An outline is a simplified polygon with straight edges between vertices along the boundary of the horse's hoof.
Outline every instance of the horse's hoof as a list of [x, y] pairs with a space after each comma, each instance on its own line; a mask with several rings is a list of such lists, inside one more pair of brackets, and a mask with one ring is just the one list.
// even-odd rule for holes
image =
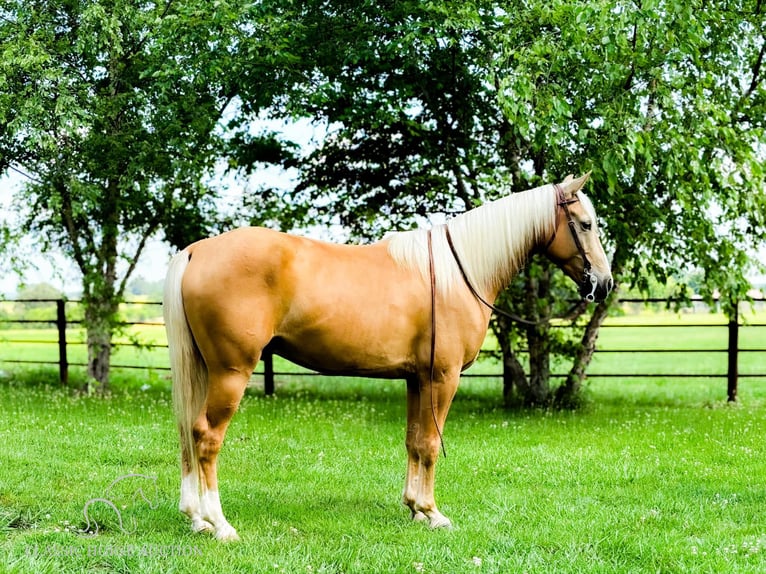
[[216, 531], [215, 530], [214, 526], [209, 522], [205, 520], [201, 519], [196, 519], [192, 521], [192, 531], [196, 533], [212, 532]]
[[228, 542], [239, 541], [240, 538], [235, 529], [231, 525], [227, 524], [225, 526], [217, 530], [215, 535], [216, 539], [222, 542]]
[[439, 529], [452, 530], [452, 524], [450, 520], [446, 517], [439, 514], [430, 518], [430, 527], [433, 529]]
[[413, 522], [422, 522], [428, 520], [428, 518], [423, 512], [419, 511], [412, 511], [412, 513], [411, 518]]

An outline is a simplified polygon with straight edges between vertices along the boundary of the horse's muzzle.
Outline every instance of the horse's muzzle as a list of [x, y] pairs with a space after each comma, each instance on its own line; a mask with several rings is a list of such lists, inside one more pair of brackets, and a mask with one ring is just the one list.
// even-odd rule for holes
[[601, 280], [596, 274], [588, 270], [584, 272], [583, 280], [580, 285], [580, 294], [587, 302], [599, 302], [604, 300], [611, 291], [613, 287], [613, 280], [610, 274]]

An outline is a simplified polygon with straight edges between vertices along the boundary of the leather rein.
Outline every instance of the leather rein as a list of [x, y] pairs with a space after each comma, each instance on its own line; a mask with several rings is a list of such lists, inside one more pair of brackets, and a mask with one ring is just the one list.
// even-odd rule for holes
[[[591, 273], [592, 266], [577, 233], [576, 225], [569, 208], [570, 204], [578, 202], [579, 198], [575, 196], [567, 200], [564, 195], [564, 191], [559, 184], [553, 184], [557, 194], [557, 205], [556, 220], [552, 236], [545, 245], [544, 252], [548, 249], [555, 239], [558, 227], [559, 207], [564, 211], [571, 234], [576, 247], [584, 263], [584, 274], [583, 283], [589, 285], [593, 284], [595, 278]], [[445, 225], [445, 234], [448, 245], [464, 281], [467, 286], [476, 299], [494, 312], [516, 322], [531, 326], [535, 326], [540, 323], [528, 320], [503, 310], [490, 303], [482, 297], [470, 281], [452, 240], [448, 225]], [[433, 257], [431, 243], [431, 234], [430, 229], [428, 233], [429, 251], [429, 261], [431, 277], [432, 305], [432, 312], [435, 308], [435, 280], [433, 268]], [[588, 301], [593, 301], [593, 293], [586, 297]]]
[[[558, 183], [552, 184], [556, 192], [556, 220], [553, 230], [553, 234], [546, 244], [542, 252], [546, 252], [556, 238], [556, 231], [558, 230], [559, 208], [563, 210], [575, 245], [583, 261], [583, 285], [594, 286], [590, 294], [584, 298], [589, 301], [594, 301], [593, 294], [595, 290], [595, 276], [591, 274], [591, 263], [578, 236], [575, 222], [569, 207], [573, 203], [580, 201], [576, 194], [569, 199], [564, 198], [564, 191]], [[431, 357], [428, 370], [428, 374], [431, 391], [431, 412], [445, 458], [447, 458], [447, 451], [444, 446], [444, 439], [436, 414], [433, 398], [434, 373], [436, 357], [436, 274], [434, 268], [433, 239], [430, 228], [427, 233], [428, 243], [428, 271], [431, 289]], [[531, 321], [498, 308], [481, 296], [471, 282], [458, 255], [449, 230], [449, 225], [444, 224], [444, 234], [461, 275], [472, 294], [487, 307], [496, 313], [518, 323], [533, 326], [539, 325], [542, 321]], [[579, 307], [578, 302], [573, 309]]]
[[[427, 243], [429, 266], [429, 273], [431, 300], [431, 328], [429, 378], [431, 395], [431, 408], [434, 422], [440, 441], [443, 453], [446, 459], [446, 450], [441, 429], [436, 416], [433, 398], [433, 387], [435, 371], [436, 331], [436, 287], [431, 229], [427, 233]], [[595, 277], [591, 273], [591, 264], [587, 256], [577, 233], [575, 222], [569, 209], [569, 205], [581, 200], [574, 196], [567, 200], [564, 195], [564, 191], [559, 184], [553, 184], [557, 194], [557, 206], [556, 219], [552, 236], [545, 245], [544, 252], [548, 249], [555, 239], [558, 226], [559, 208], [564, 211], [573, 240], [584, 263], [584, 274], [583, 283], [595, 285]], [[530, 321], [500, 309], [489, 302], [481, 296], [471, 282], [457, 253], [448, 227], [445, 223], [444, 227], [446, 239], [451, 252], [466, 285], [477, 300], [496, 313], [516, 322], [535, 327], [539, 322]], [[594, 288], [586, 299], [593, 301]]]

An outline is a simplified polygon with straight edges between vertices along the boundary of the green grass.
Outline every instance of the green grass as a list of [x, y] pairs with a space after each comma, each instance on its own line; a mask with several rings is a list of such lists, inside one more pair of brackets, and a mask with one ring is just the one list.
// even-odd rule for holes
[[[762, 572], [766, 567], [766, 436], [766, 389], [754, 387], [740, 406], [727, 406], [702, 384], [681, 382], [670, 387], [606, 380], [589, 386], [590, 406], [578, 412], [508, 411], [499, 408], [497, 381], [476, 379], [464, 381], [451, 413], [445, 435], [448, 457], [440, 461], [437, 476], [437, 501], [456, 526], [453, 531], [434, 531], [412, 522], [399, 502], [404, 474], [404, 390], [401, 383], [358, 379], [296, 379], [281, 386], [277, 397], [264, 398], [257, 388], [248, 392], [230, 429], [219, 466], [224, 509], [243, 541], [224, 546], [203, 535], [194, 535], [176, 509], [178, 482], [176, 439], [167, 389], [138, 390], [139, 382], [106, 398], [79, 396], [50, 384], [56, 372], [18, 374], [0, 383], [0, 527], [3, 531], [0, 572], [531, 572]], [[130, 472], [156, 477], [155, 508], [125, 492], [119, 502], [128, 532], [121, 532], [114, 516], [101, 507], [99, 535], [83, 534], [85, 502], [101, 495], [113, 480]]]
[[[3, 363], [0, 378], [0, 572], [404, 572], [761, 572], [766, 570], [766, 379], [742, 378], [738, 405], [725, 405], [725, 379], [627, 378], [590, 378], [586, 385], [587, 407], [575, 412], [501, 410], [498, 377], [465, 378], [450, 415], [445, 435], [448, 457], [438, 463], [436, 499], [457, 528], [439, 532], [411, 522], [399, 501], [404, 475], [404, 388], [400, 382], [283, 375], [277, 378], [277, 396], [265, 398], [257, 376], [232, 424], [219, 464], [224, 511], [243, 539], [229, 546], [190, 532], [186, 519], [177, 512], [178, 458], [166, 370], [113, 370], [113, 394], [106, 398], [84, 396], [58, 386], [56, 366], [34, 370]], [[598, 344], [606, 349], [675, 348], [679, 353], [604, 353], [595, 357], [591, 372], [726, 372], [726, 354], [682, 352], [691, 348], [726, 348], [726, 328], [635, 327], [603, 329]], [[145, 487], [152, 505], [132, 495], [130, 481], [115, 494], [127, 532], [121, 531], [115, 513], [100, 502], [91, 507], [100, 533], [85, 533], [84, 505], [130, 472], [157, 478]], [[57, 359], [56, 345], [3, 343], [3, 339], [56, 340], [50, 329], [0, 331], [0, 358], [40, 358], [45, 347]], [[725, 323], [722, 317], [708, 314], [685, 316], [648, 312], [609, 320], [623, 324]], [[118, 364], [167, 365], [166, 351], [121, 347], [113, 359]], [[743, 348], [766, 348], [766, 327], [747, 327], [740, 334]], [[740, 372], [764, 372], [762, 353], [742, 353]], [[163, 328], [145, 327], [131, 333], [146, 343], [164, 342]], [[485, 360], [469, 372], [498, 373], [500, 366]], [[84, 345], [70, 345], [71, 362], [84, 362]], [[277, 360], [277, 371], [297, 373], [301, 369]], [[74, 386], [84, 375], [73, 369]], [[766, 322], [762, 314], [748, 322]]]

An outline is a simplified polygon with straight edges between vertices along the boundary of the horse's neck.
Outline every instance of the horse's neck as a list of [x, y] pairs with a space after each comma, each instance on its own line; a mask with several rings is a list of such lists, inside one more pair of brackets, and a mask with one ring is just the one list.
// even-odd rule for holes
[[555, 212], [551, 186], [548, 185], [508, 196], [481, 206], [457, 217], [449, 223], [450, 233], [454, 237], [457, 250], [469, 277], [476, 289], [493, 298], [506, 287], [522, 267], [536, 246], [542, 242], [555, 224]]

